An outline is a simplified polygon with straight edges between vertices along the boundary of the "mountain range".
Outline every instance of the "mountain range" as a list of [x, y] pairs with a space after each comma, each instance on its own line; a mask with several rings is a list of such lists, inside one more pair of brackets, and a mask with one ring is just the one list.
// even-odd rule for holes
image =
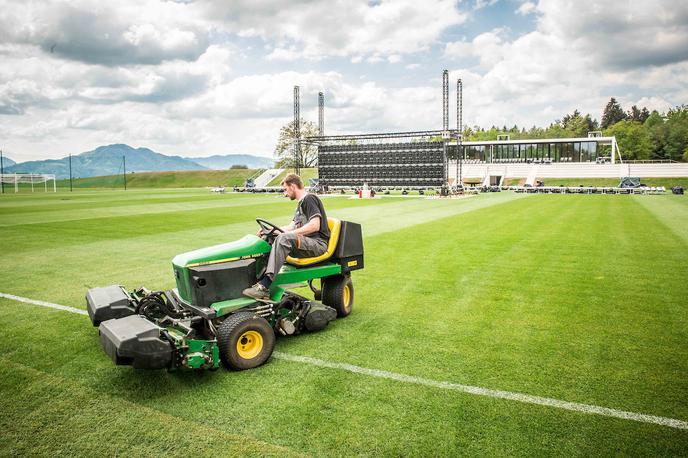
[[[251, 168], [269, 168], [273, 166], [273, 161], [268, 158], [243, 154], [190, 158], [164, 155], [147, 148], [134, 148], [125, 144], [114, 144], [99, 147], [94, 150], [71, 156], [72, 177], [85, 177], [122, 174], [126, 162], [126, 172], [176, 171], [182, 170], [226, 169], [234, 165], [245, 165]], [[5, 173], [46, 173], [55, 174], [57, 179], [69, 178], [70, 157], [68, 156], [60, 159], [54, 159], [23, 162], [8, 166], [5, 161]]]
[[249, 168], [270, 168], [274, 167], [274, 163], [273, 159], [269, 158], [244, 154], [233, 154], [231, 155], [215, 155], [207, 157], [186, 157], [184, 158], [210, 169], [218, 170], [227, 169], [234, 165], [245, 165]]
[[2, 162], [3, 167], [9, 167], [15, 164], [17, 162], [8, 157], [3, 155]]

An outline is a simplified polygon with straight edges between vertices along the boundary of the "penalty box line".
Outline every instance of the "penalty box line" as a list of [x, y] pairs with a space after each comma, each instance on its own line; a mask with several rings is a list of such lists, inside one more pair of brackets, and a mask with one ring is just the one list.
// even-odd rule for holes
[[[571, 411], [659, 425], [688, 431], [688, 422], [683, 420], [627, 411], [587, 404], [572, 402], [515, 392], [505, 391], [430, 379], [376, 369], [367, 368], [350, 364], [333, 362], [305, 356], [296, 355], [275, 351], [272, 355], [278, 359], [330, 369], [340, 370], [356, 374], [400, 382], [488, 397], [509, 400], [529, 404], [551, 407]], [[0, 297], [19, 302], [41, 306], [82, 315], [89, 315], [85, 310], [44, 301], [31, 299], [4, 293], [0, 293]]]

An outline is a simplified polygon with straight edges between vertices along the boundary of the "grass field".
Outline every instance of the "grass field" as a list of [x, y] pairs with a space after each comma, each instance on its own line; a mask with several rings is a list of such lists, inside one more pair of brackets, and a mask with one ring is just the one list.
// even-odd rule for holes
[[[229, 169], [223, 170], [166, 171], [162, 172], [140, 172], [127, 174], [127, 188], [190, 188], [224, 186], [228, 187], [244, 185], [247, 178], [257, 173], [257, 169]], [[74, 189], [98, 189], [111, 188], [124, 189], [124, 177], [120, 175], [103, 176], [74, 179], [72, 185]], [[65, 180], [57, 180], [57, 188], [69, 189], [69, 179]], [[43, 191], [43, 184], [35, 186], [36, 191]], [[23, 193], [30, 189], [30, 185], [24, 184]], [[12, 193], [13, 189], [6, 184], [6, 188]]]
[[[367, 267], [353, 275], [357, 296], [353, 313], [319, 333], [277, 339], [280, 355], [258, 369], [242, 372], [137, 372], [128, 367], [115, 367], [100, 348], [97, 332], [85, 316], [0, 298], [0, 404], [0, 455], [166, 455], [331, 456], [374, 455], [397, 456], [462, 455], [685, 456], [688, 452], [688, 430], [474, 394], [411, 382], [408, 377], [500, 390], [688, 421], [688, 299], [688, 198], [683, 196], [521, 195], [505, 192], [454, 200], [393, 197], [366, 201], [331, 196], [324, 201], [329, 215], [363, 223]], [[274, 195], [216, 195], [196, 190], [134, 190], [0, 196], [0, 243], [3, 260], [0, 292], [84, 309], [85, 289], [115, 283], [161, 289], [175, 286], [169, 260], [177, 253], [234, 239], [256, 230], [255, 217], [286, 223], [294, 204]], [[397, 380], [299, 362], [299, 356], [402, 374]]]

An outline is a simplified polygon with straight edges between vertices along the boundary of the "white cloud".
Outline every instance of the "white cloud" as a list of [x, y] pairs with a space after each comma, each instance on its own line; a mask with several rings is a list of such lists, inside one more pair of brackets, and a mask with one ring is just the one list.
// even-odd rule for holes
[[533, 2], [527, 1], [526, 1], [519, 6], [516, 11], [518, 15], [519, 14], [525, 16], [534, 12], [536, 8], [536, 6]]
[[568, 48], [582, 54], [594, 56], [597, 64], [601, 66], [628, 69], [651, 65], [663, 65], [680, 62], [688, 59], [688, 3], [669, 0], [658, 0], [650, 2], [643, 0], [631, 0], [613, 7], [591, 0], [583, 0], [576, 2], [562, 2], [554, 0], [541, 0], [536, 7], [539, 14], [538, 30], [547, 35], [557, 37], [566, 43]]
[[493, 5], [497, 3], [498, 3], [499, 0], [475, 0], [475, 3], [473, 9], [475, 10], [479, 10]]
[[[538, 28], [514, 38], [507, 25], [448, 43], [441, 41], [449, 28], [454, 38], [467, 32], [459, 26], [467, 17], [452, 0], [338, 3], [296, 0], [287, 7], [275, 0], [256, 2], [245, 0], [186, 4], [149, 0], [134, 4], [123, 0], [104, 3], [77, 1], [47, 3], [7, 3], [0, 20], [0, 145], [19, 161], [86, 151], [107, 142], [122, 142], [171, 154], [203, 155], [237, 153], [271, 154], [280, 127], [291, 119], [293, 84], [301, 85], [302, 116], [315, 122], [318, 91], [326, 93], [325, 119], [327, 133], [436, 129], [441, 125], [441, 69], [453, 62], [451, 91], [453, 99], [456, 77], [464, 82], [464, 118], [469, 125], [545, 125], [576, 108], [599, 118], [603, 105], [614, 95], [627, 110], [632, 104], [662, 111], [688, 100], [687, 6], [660, 0], [649, 5], [633, 2], [620, 13], [612, 16], [588, 0], [570, 4], [546, 0], [521, 3], [517, 14], [532, 14]], [[436, 79], [417, 81], [429, 68], [436, 65]], [[383, 75], [391, 66], [397, 63], [398, 75]], [[487, 2], [472, 3], [467, 7], [485, 6]]]
[[277, 42], [279, 46], [268, 56], [272, 59], [283, 57], [294, 58], [317, 59], [330, 56], [349, 57], [357, 61], [365, 59], [385, 59], [392, 55], [401, 55], [426, 50], [438, 40], [442, 31], [449, 27], [463, 23], [468, 16], [458, 10], [453, 0], [430, 0], [421, 3], [413, 0], [383, 1], [375, 4], [361, 0], [353, 2], [307, 1], [290, 2], [288, 8], [284, 8], [284, 3], [276, 0], [256, 3], [248, 0], [231, 2], [221, 1], [210, 2], [206, 6], [206, 13], [217, 25], [245, 37], [259, 37]]
[[688, 101], [688, 6], [662, 1], [652, 3], [635, 1], [625, 7], [625, 13], [609, 14], [597, 2], [587, 1], [570, 3], [542, 0], [536, 5], [522, 6], [523, 10], [537, 13], [537, 29], [511, 40], [507, 39], [505, 28], [482, 33], [472, 39], [447, 43], [443, 54], [449, 59], [477, 58], [480, 64], [452, 72], [452, 77], [463, 77], [465, 117], [470, 124], [489, 125], [546, 125], [566, 113], [578, 109], [600, 119], [603, 105], [614, 95], [627, 110], [633, 104], [663, 111], [672, 105], [669, 101]]
[[134, 4], [122, 1], [98, 2], [80, 0], [67, 2], [63, 1], [51, 2], [10, 0], [3, 5], [3, 13], [0, 17], [0, 43], [21, 43], [35, 45], [47, 52], [66, 59], [110, 66], [132, 64], [158, 64], [164, 61], [179, 59], [190, 61], [196, 60], [207, 48], [210, 28], [197, 18], [193, 6], [158, 0], [145, 0]]

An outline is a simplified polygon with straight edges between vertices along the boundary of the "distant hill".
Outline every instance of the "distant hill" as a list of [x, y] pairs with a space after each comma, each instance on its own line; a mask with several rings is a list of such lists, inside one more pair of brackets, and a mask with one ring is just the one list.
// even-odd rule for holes
[[[243, 186], [247, 178], [257, 173], [256, 169], [236, 169], [228, 170], [219, 170], [175, 171], [127, 173], [127, 188], [191, 188], [224, 186], [228, 187], [237, 186]], [[74, 179], [72, 186], [76, 189], [86, 189], [123, 188], [124, 183], [122, 175], [102, 176]], [[69, 180], [57, 180], [57, 187], [69, 189]]]
[[16, 162], [10, 158], [6, 156], [3, 155], [2, 161], [3, 165], [3, 167], [8, 167], [16, 164]]
[[[177, 170], [202, 170], [207, 168], [188, 159], [177, 156], [169, 156], [158, 153], [146, 148], [133, 148], [125, 144], [115, 144], [99, 147], [94, 150], [72, 156], [72, 177], [87, 177], [122, 174], [122, 157], [126, 158], [126, 172], [170, 171]], [[55, 174], [58, 179], [69, 177], [69, 157], [55, 160], [31, 161], [16, 164], [6, 168], [6, 173], [46, 173]]]
[[270, 158], [245, 154], [230, 154], [228, 155], [215, 155], [208, 157], [184, 157], [187, 159], [203, 166], [209, 169], [216, 170], [221, 170], [228, 169], [233, 165], [245, 165], [249, 168], [274, 168], [274, 160]]

